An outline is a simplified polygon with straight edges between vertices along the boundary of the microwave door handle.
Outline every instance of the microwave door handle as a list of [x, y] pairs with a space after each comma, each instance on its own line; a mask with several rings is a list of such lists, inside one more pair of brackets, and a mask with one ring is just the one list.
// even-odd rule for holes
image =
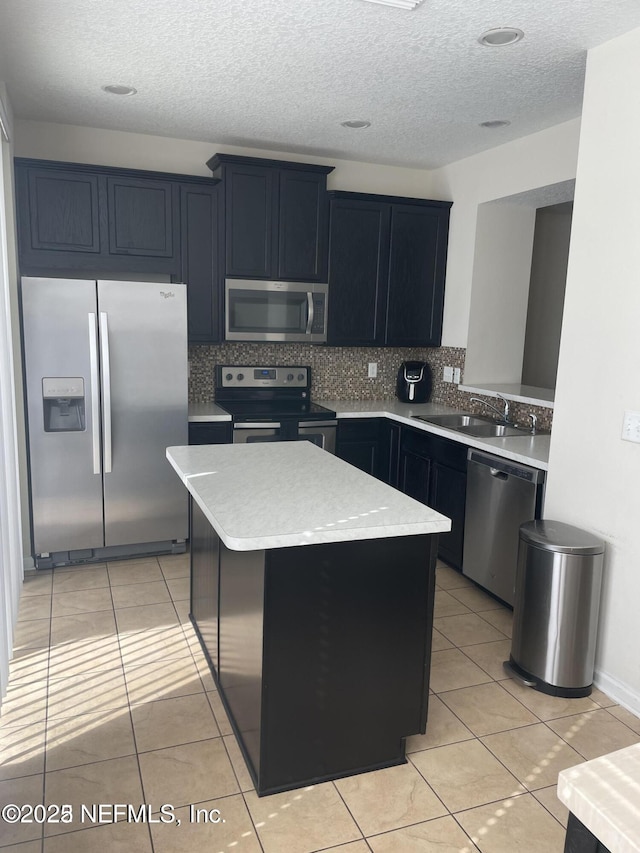
[[310, 335], [312, 330], [314, 315], [313, 293], [309, 291], [307, 294], [308, 316], [306, 329], [304, 334]]

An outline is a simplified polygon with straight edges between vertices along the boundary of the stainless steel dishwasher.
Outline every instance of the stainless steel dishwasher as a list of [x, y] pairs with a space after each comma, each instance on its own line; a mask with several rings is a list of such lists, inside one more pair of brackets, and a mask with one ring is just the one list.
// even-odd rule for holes
[[462, 573], [513, 607], [520, 524], [538, 518], [541, 512], [545, 472], [541, 470], [469, 448], [468, 455], [463, 560]]

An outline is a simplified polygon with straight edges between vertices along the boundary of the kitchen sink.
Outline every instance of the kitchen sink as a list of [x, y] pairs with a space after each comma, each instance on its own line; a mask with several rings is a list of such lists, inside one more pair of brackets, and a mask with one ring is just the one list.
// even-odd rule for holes
[[487, 423], [475, 424], [464, 426], [456, 427], [456, 431], [478, 438], [524, 436], [532, 436], [529, 430], [505, 424]]
[[550, 434], [548, 429], [536, 429], [535, 434], [525, 427], [519, 427], [509, 424], [499, 423], [489, 417], [467, 413], [450, 413], [452, 414], [429, 415], [425, 416], [417, 415], [411, 416], [419, 420], [453, 430], [477, 438], [484, 438], [526, 436]]
[[412, 417], [426, 422], [452, 429], [459, 429], [463, 427], [468, 427], [484, 425], [490, 425], [494, 422], [480, 416], [464, 413], [453, 413], [451, 414], [445, 414], [425, 416], [415, 415]]

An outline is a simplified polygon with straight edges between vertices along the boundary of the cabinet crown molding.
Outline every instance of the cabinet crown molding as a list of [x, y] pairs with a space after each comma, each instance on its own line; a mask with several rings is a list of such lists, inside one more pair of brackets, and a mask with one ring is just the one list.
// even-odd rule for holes
[[322, 165], [255, 157], [244, 156], [220, 153], [217, 153], [206, 162], [207, 167], [215, 174], [218, 169], [223, 165], [228, 164], [235, 165], [256, 166], [283, 169], [297, 170], [317, 173], [326, 175], [333, 171], [336, 167]]

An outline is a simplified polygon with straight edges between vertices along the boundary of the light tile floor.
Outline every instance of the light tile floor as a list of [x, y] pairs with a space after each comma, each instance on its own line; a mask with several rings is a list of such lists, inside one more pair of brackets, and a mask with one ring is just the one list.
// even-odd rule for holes
[[[563, 768], [640, 741], [640, 720], [596, 690], [587, 699], [567, 700], [545, 696], [506, 679], [501, 664], [509, 654], [511, 613], [452, 569], [438, 564], [430, 708], [427, 734], [408, 738], [408, 764], [263, 798], [256, 795], [188, 616], [188, 556], [178, 556], [36, 573], [25, 580], [9, 689], [0, 718], [0, 804], [63, 805], [73, 807], [74, 822], [0, 824], [0, 853], [150, 853], [313, 853], [463, 853], [562, 852], [566, 811], [555, 796], [556, 775]], [[91, 804], [105, 804], [104, 820], [110, 819], [109, 804], [130, 804], [136, 808], [151, 803], [153, 820], [92, 824]], [[162, 804], [171, 804], [181, 826], [157, 822]], [[197, 805], [201, 820], [193, 821], [189, 806]]]

